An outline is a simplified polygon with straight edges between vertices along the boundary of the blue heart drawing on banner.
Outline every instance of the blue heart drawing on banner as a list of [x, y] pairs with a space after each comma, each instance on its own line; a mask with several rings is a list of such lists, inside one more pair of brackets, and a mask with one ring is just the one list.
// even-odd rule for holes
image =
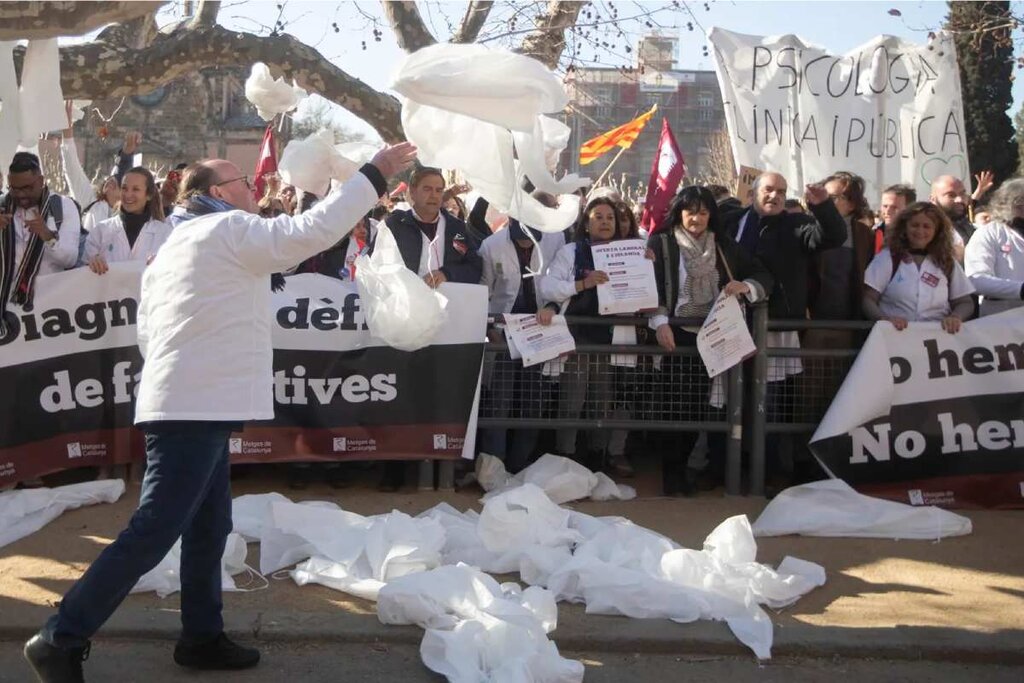
[[944, 175], [952, 175], [962, 180], [966, 178], [968, 172], [967, 165], [967, 161], [963, 154], [958, 153], [947, 157], [933, 156], [923, 163], [920, 167], [921, 180], [930, 185], [935, 178]]

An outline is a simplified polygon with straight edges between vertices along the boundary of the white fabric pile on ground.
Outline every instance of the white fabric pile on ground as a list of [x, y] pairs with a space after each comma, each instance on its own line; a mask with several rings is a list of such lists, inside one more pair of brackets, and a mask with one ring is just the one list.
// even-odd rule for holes
[[[704, 619], [723, 620], [759, 658], [770, 658], [773, 625], [761, 605], [780, 609], [826, 581], [822, 567], [789, 557], [776, 570], [756, 562], [756, 543], [745, 515], [728, 519], [709, 535], [702, 550], [685, 549], [663, 536], [621, 518], [597, 518], [560, 507], [536, 484], [525, 482], [488, 497], [481, 512], [460, 512], [444, 502], [413, 518], [400, 512], [364, 517], [328, 503], [293, 503], [278, 494], [243, 496], [235, 501], [236, 530], [247, 538], [261, 541], [261, 572], [269, 573], [299, 562], [290, 574], [298, 584], [317, 583], [377, 602], [383, 623], [415, 623], [427, 629], [420, 651], [427, 666], [454, 681], [578, 681], [583, 672], [575, 664], [560, 657], [547, 635], [556, 625], [555, 600], [585, 603], [588, 613], [671, 619], [682, 622]], [[519, 596], [517, 587], [498, 585], [482, 573], [517, 573], [530, 587]]]
[[[137, 593], [155, 591], [159, 597], [164, 598], [181, 590], [180, 566], [181, 562], [181, 540], [179, 539], [165, 557], [158, 565], [141, 577], [130, 592]], [[247, 547], [245, 539], [237, 533], [232, 533], [228, 536], [222, 563], [222, 590], [228, 592], [243, 590], [237, 586], [233, 577], [249, 569], [246, 564]]]
[[915, 506], [875, 498], [858, 493], [841, 479], [830, 479], [789, 488], [783, 491], [770, 502], [752, 526], [756, 536], [777, 536], [793, 534], [829, 537], [850, 537], [934, 540], [947, 537], [964, 535], [972, 533], [972, 524], [970, 519], [933, 506]]
[[636, 497], [635, 489], [627, 485], [617, 484], [604, 473], [592, 471], [571, 459], [547, 453], [514, 476], [508, 473], [501, 460], [491, 455], [482, 453], [477, 457], [476, 470], [477, 481], [487, 493], [482, 500], [488, 499], [511, 488], [525, 484], [535, 484], [556, 504], [587, 498], [597, 501], [614, 500], [630, 500]]
[[67, 510], [95, 504], [116, 502], [125, 492], [125, 482], [119, 479], [86, 482], [54, 488], [45, 488], [7, 491], [0, 493], [0, 548], [37, 531]]

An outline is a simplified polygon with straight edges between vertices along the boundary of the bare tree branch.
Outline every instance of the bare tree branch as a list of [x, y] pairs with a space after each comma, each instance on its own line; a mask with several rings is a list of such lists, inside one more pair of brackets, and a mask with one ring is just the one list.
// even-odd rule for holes
[[[400, 105], [394, 97], [379, 92], [332, 64], [314, 49], [289, 35], [263, 36], [230, 31], [219, 25], [189, 29], [182, 29], [160, 38], [143, 50], [101, 41], [64, 47], [60, 49], [62, 90], [66, 98], [101, 100], [143, 93], [204, 68], [220, 66], [248, 66], [257, 61], [265, 62], [276, 76], [284, 75], [308, 90], [336, 103], [367, 122], [388, 142], [404, 139], [400, 118]], [[25, 48], [16, 48], [15, 53], [16, 68], [20, 71]]]
[[221, 4], [220, 0], [200, 0], [198, 10], [195, 14], [191, 22], [190, 27], [195, 28], [202, 26], [212, 26], [216, 24]]
[[565, 48], [565, 31], [575, 25], [578, 16], [585, 3], [572, 0], [550, 0], [545, 14], [538, 18], [536, 29], [525, 37], [517, 52], [533, 57], [552, 69], [556, 67]]
[[86, 34], [110, 23], [127, 21], [156, 11], [163, 3], [122, 1], [80, 2], [0, 2], [0, 40], [38, 39]]
[[483, 0], [475, 0], [469, 3], [466, 13], [458, 30], [452, 38], [450, 42], [457, 43], [470, 43], [475, 42], [490, 13], [493, 6], [493, 1]]
[[401, 48], [407, 52], [411, 52], [436, 43], [436, 39], [427, 28], [419, 12], [416, 1], [382, 0], [383, 9]]

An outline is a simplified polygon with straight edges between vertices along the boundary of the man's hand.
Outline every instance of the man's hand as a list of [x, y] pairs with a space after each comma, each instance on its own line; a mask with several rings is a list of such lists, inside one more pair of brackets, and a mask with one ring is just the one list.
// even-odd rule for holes
[[102, 255], [97, 255], [89, 261], [88, 266], [91, 271], [99, 275], [105, 274], [109, 269], [108, 265]]
[[674, 334], [669, 324], [661, 324], [656, 331], [656, 339], [660, 347], [668, 351], [674, 351], [676, 347], [675, 345]]
[[904, 318], [892, 316], [891, 317], [884, 318], [893, 325], [897, 331], [901, 331], [907, 328], [909, 322]]
[[137, 151], [142, 139], [141, 133], [137, 131], [130, 131], [125, 136], [122, 148], [122, 152], [127, 155], [134, 155]]
[[733, 280], [728, 282], [723, 291], [728, 296], [732, 296], [749, 295], [750, 291], [750, 287], [747, 283]]
[[829, 194], [823, 184], [808, 184], [805, 189], [805, 202], [809, 205], [819, 205], [830, 199]]
[[543, 308], [537, 312], [536, 317], [537, 322], [542, 326], [546, 326], [550, 325], [555, 315], [555, 310], [548, 308]]
[[423, 278], [427, 285], [432, 288], [436, 288], [448, 280], [443, 272], [438, 269], [427, 274]]
[[404, 142], [381, 149], [375, 154], [370, 163], [374, 165], [386, 178], [390, 178], [407, 169], [415, 159], [417, 149], [412, 143]]
[[962, 323], [961, 319], [953, 314], [944, 318], [941, 323], [942, 329], [951, 334], [955, 334], [960, 331]]
[[46, 224], [41, 215], [36, 215], [36, 216], [25, 221], [25, 228], [31, 233], [37, 236], [43, 241], [47, 241], [53, 238], [53, 234], [46, 225]]
[[987, 170], [974, 175], [978, 185], [971, 196], [973, 200], [977, 201], [994, 185], [994, 175], [992, 171]]

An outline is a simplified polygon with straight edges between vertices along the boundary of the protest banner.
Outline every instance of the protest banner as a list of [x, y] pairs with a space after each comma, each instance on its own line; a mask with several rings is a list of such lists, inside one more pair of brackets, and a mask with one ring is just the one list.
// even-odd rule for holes
[[967, 506], [1024, 508], [1024, 310], [1020, 308], [966, 323], [958, 334], [945, 333], [938, 323], [912, 323], [901, 332], [888, 323], [877, 323], [811, 440], [810, 449], [829, 472], [865, 493], [916, 505]]
[[[485, 287], [447, 283], [442, 290], [451, 300], [449, 321], [433, 345], [408, 353], [385, 346], [367, 331], [356, 285], [317, 275], [289, 276], [285, 290], [273, 295], [274, 376], [266, 379], [275, 396], [275, 420], [251, 422], [228, 442], [233, 462], [472, 457], [487, 304]], [[136, 342], [136, 316], [140, 287], [141, 263], [111, 263], [110, 271], [101, 277], [84, 268], [39, 278], [32, 311], [11, 307], [7, 313], [8, 331], [0, 346], [0, 460], [0, 485], [80, 466], [122, 464], [143, 456], [141, 433], [131, 426], [142, 361]]]
[[747, 166], [741, 166], [737, 178], [737, 183], [736, 196], [744, 207], [748, 206], [753, 202], [754, 196], [754, 183], [759, 176], [765, 171]]
[[916, 187], [919, 196], [927, 197], [932, 179], [946, 173], [968, 180], [969, 172], [959, 72], [952, 36], [940, 32], [926, 45], [915, 45], [891, 36], [879, 36], [843, 55], [833, 55], [792, 35], [769, 37], [743, 35], [714, 27], [710, 35], [736, 167], [746, 166], [779, 172], [787, 178], [793, 195], [797, 197], [805, 184], [819, 181], [840, 169], [863, 176], [869, 197], [878, 197], [884, 186], [906, 182]]

